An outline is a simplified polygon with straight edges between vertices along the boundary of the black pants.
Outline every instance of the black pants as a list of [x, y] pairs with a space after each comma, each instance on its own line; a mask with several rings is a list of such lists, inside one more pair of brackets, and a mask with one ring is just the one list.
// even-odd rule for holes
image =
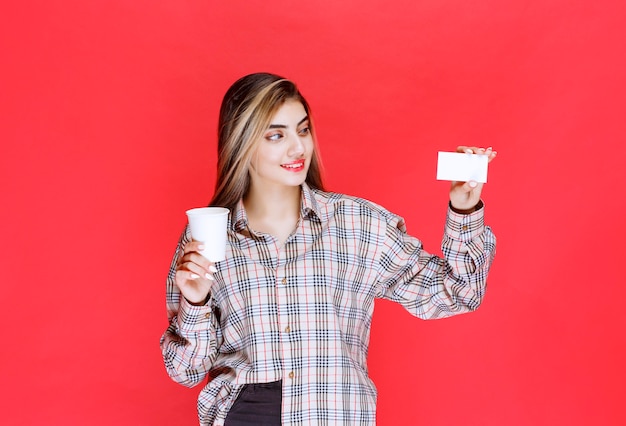
[[281, 426], [282, 381], [275, 382], [245, 385], [229, 411], [225, 421], [225, 426]]

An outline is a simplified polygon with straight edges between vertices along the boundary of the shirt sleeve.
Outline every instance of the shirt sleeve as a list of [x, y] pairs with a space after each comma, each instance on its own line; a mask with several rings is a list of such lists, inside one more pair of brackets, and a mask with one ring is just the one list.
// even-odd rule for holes
[[444, 258], [429, 254], [423, 249], [421, 241], [407, 234], [403, 219], [397, 216], [391, 215], [387, 218], [383, 247], [378, 266], [378, 273], [381, 297], [400, 303], [412, 314], [423, 319], [433, 319], [446, 317], [475, 310], [482, 302], [485, 292], [488, 273], [495, 255], [496, 239], [491, 229], [484, 225], [484, 207], [470, 214], [457, 214], [449, 208], [441, 247]]
[[166, 297], [169, 325], [160, 340], [160, 344], [166, 369], [169, 375], [174, 381], [189, 387], [195, 386], [205, 378], [217, 356], [218, 350], [221, 343], [221, 332], [211, 296], [204, 306], [193, 306], [182, 296], [175, 283], [175, 274], [178, 261], [183, 254], [183, 247], [191, 239], [187, 228], [179, 241], [168, 275], [166, 285]]

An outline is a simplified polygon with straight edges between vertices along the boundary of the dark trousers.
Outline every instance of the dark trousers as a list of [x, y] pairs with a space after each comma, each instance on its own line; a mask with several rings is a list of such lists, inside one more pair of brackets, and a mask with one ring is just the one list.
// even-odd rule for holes
[[282, 381], [275, 382], [245, 385], [229, 411], [225, 421], [225, 426], [281, 426]]

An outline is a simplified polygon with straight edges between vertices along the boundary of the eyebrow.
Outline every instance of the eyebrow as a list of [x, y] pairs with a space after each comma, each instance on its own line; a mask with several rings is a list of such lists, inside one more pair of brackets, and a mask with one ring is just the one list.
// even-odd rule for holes
[[[286, 129], [288, 126], [280, 124], [270, 124], [269, 129]], [[297, 126], [299, 126], [310, 118], [309, 117], [308, 115], [306, 116], [298, 122]]]

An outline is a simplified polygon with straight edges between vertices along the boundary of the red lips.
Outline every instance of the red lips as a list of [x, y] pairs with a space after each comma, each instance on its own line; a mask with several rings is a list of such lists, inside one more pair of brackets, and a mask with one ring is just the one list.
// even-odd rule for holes
[[282, 168], [289, 171], [298, 172], [303, 170], [305, 165], [305, 161], [306, 160], [302, 159], [290, 163], [284, 164], [281, 165]]

